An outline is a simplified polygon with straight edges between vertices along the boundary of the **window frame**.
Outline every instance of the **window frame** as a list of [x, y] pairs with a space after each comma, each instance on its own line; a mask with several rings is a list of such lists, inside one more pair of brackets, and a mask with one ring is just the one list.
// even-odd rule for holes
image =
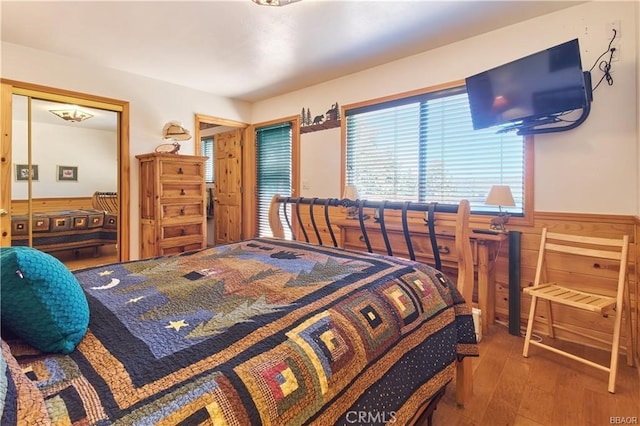
[[[511, 225], [533, 226], [534, 199], [533, 195], [534, 183], [534, 139], [533, 135], [523, 136], [524, 140], [524, 164], [523, 177], [524, 181], [523, 190], [523, 201], [524, 207], [522, 216], [511, 217], [509, 221]], [[382, 103], [397, 101], [402, 99], [426, 94], [432, 92], [446, 90], [465, 85], [465, 80], [456, 80], [450, 82], [419, 89], [371, 99], [341, 106], [341, 117], [346, 117], [347, 111], [349, 110], [367, 107]], [[347, 144], [347, 137], [346, 120], [343, 120], [341, 127], [341, 145], [340, 176], [341, 190], [346, 186]], [[488, 223], [495, 214], [479, 213], [472, 214], [473, 219], [477, 218]]]

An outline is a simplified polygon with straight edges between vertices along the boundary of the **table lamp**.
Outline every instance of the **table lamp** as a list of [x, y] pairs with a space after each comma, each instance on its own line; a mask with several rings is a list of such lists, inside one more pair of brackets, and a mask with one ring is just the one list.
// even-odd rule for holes
[[508, 223], [509, 215], [506, 211], [502, 212], [502, 206], [516, 206], [509, 185], [493, 185], [488, 194], [485, 203], [487, 205], [497, 205], [499, 208], [499, 215], [491, 220], [491, 229], [501, 232], [506, 232], [505, 224]]

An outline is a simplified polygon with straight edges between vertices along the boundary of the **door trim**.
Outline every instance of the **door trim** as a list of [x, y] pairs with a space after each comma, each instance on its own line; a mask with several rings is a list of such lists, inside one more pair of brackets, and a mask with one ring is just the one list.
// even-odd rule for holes
[[249, 138], [251, 126], [247, 123], [196, 113], [194, 116], [194, 144], [195, 155], [201, 155], [201, 124], [209, 124], [226, 127], [230, 129], [236, 128], [243, 129], [241, 146], [242, 148], [242, 182], [241, 186], [242, 198], [242, 203], [241, 207], [242, 213], [242, 222], [241, 226], [242, 236], [245, 238], [255, 235], [255, 227], [253, 223], [254, 214], [252, 208], [253, 195], [255, 191], [255, 184], [250, 180], [255, 173], [251, 174], [249, 169], [251, 162], [251, 152], [247, 148], [246, 142]]

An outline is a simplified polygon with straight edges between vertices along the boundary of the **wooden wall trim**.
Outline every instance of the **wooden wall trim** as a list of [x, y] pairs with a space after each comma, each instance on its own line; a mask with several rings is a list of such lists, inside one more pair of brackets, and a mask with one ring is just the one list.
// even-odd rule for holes
[[[36, 198], [32, 199], [32, 210], [34, 213], [65, 210], [82, 209], [93, 209], [92, 201], [92, 197], [59, 197], [55, 198]], [[28, 200], [12, 200], [11, 204], [12, 208], [11, 214], [27, 214], [29, 209]]]
[[596, 214], [594, 213], [578, 213], [556, 212], [535, 212], [534, 216], [536, 220], [562, 220], [564, 221], [573, 220], [584, 222], [622, 223], [627, 224], [640, 224], [640, 217], [631, 215]]

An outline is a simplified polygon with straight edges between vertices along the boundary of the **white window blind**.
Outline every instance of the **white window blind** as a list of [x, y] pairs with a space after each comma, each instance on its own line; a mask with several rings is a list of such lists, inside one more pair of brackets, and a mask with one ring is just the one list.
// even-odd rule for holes
[[[257, 197], [258, 215], [258, 236], [263, 237], [273, 237], [268, 220], [268, 214], [271, 201], [274, 195], [291, 196], [292, 190], [292, 134], [291, 125], [289, 122], [257, 129], [256, 134]], [[283, 211], [281, 210], [281, 219], [285, 229], [285, 238], [291, 239], [291, 234], [284, 220]], [[289, 210], [289, 219], [291, 219]]]
[[201, 155], [209, 157], [205, 163], [205, 181], [208, 183], [213, 183], [215, 178], [214, 169], [214, 137], [210, 138], [204, 139], [203, 138], [201, 146]]
[[360, 198], [374, 200], [381, 200], [455, 203], [464, 198], [469, 200], [473, 213], [494, 213], [499, 209], [495, 206], [486, 206], [484, 202], [490, 188], [495, 184], [510, 185], [517, 207], [508, 207], [509, 212], [514, 215], [522, 215], [524, 211], [524, 138], [513, 133], [499, 133], [497, 128], [473, 130], [465, 87], [458, 87], [363, 107], [346, 111], [346, 184], [356, 185]]

